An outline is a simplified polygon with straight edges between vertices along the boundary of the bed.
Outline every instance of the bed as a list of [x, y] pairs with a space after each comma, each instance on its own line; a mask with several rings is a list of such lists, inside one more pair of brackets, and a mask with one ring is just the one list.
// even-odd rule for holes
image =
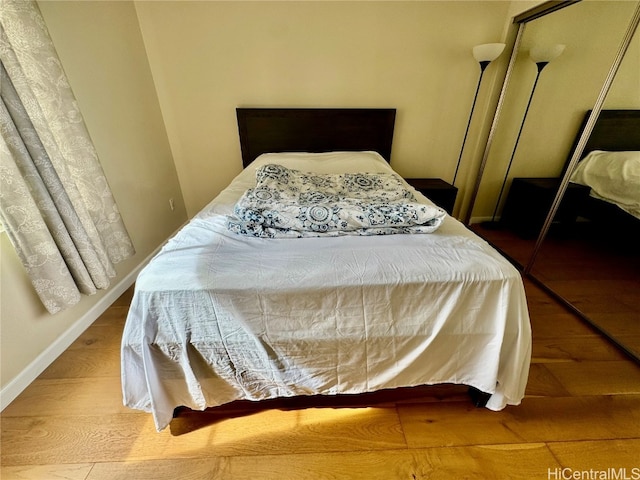
[[[602, 110], [585, 146], [583, 155], [571, 175], [571, 181], [591, 188], [591, 193], [585, 202], [579, 206], [578, 214], [585, 219], [591, 221], [597, 229], [607, 230], [610, 234], [614, 229], [621, 232], [624, 238], [640, 239], [640, 110]], [[587, 120], [592, 112], [588, 111], [576, 138], [580, 138]]]
[[521, 402], [526, 387], [531, 354], [531, 332], [523, 284], [519, 272], [489, 245], [448, 214], [439, 214], [439, 225], [430, 233], [319, 236], [299, 238], [265, 238], [233, 233], [228, 226], [240, 199], [259, 184], [257, 173], [276, 166], [315, 176], [369, 175], [398, 178], [418, 205], [437, 209], [432, 202], [406, 184], [389, 166], [395, 109], [237, 109], [237, 115], [244, 170], [165, 245], [139, 274], [124, 330], [121, 351], [123, 398], [125, 406], [152, 413], [158, 431], [168, 426], [177, 407], [202, 410], [240, 400], [259, 401], [277, 398], [355, 394], [407, 387], [442, 384], [464, 385], [481, 394], [483, 407], [496, 411]]

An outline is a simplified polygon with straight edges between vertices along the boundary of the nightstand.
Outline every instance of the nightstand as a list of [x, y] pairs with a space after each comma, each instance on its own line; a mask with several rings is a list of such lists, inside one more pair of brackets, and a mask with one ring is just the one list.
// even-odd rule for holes
[[457, 195], [457, 187], [454, 186], [439, 178], [405, 178], [405, 181], [421, 193], [450, 214], [452, 213]]
[[[540, 231], [559, 188], [561, 179], [557, 178], [514, 178], [507, 197], [499, 223], [526, 238], [536, 237]], [[565, 226], [573, 224], [578, 216], [579, 208], [586, 200], [590, 192], [590, 188], [582, 185], [569, 183], [555, 217], [553, 223]]]

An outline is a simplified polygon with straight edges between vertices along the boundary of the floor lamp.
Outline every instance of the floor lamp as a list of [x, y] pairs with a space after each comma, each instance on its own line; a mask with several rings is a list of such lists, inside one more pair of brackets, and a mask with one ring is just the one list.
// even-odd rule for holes
[[561, 54], [565, 50], [565, 45], [557, 44], [549, 47], [535, 47], [530, 50], [529, 54], [531, 59], [536, 63], [537, 69], [537, 73], [522, 120], [505, 174], [493, 214], [491, 223], [495, 223], [495, 219], [507, 181], [509, 172], [514, 158], [527, 116], [541, 73], [546, 65]]
[[477, 99], [484, 72], [487, 66], [501, 54], [505, 47], [505, 43], [492, 43], [488, 44], [477, 45], [473, 49], [473, 56], [479, 63], [481, 70], [471, 109], [459, 156], [453, 178], [452, 184], [455, 184], [463, 152], [470, 126]]

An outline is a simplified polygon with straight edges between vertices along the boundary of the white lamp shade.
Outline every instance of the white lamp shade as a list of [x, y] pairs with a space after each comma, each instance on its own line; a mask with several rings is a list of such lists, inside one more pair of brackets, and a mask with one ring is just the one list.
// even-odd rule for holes
[[545, 46], [537, 46], [532, 48], [529, 53], [530, 57], [535, 63], [544, 62], [549, 62], [553, 60], [563, 53], [566, 45], [562, 44], [555, 44], [557, 45]]
[[484, 44], [473, 47], [473, 55], [475, 59], [479, 62], [488, 61], [492, 61], [498, 57], [501, 54], [505, 47], [505, 43], [491, 43], [487, 44]]

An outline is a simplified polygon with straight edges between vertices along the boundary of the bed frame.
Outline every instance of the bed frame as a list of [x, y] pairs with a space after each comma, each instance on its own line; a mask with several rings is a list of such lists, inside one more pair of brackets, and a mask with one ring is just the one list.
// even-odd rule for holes
[[262, 153], [283, 152], [306, 152], [313, 153], [335, 151], [376, 151], [388, 162], [390, 162], [396, 112], [396, 109], [358, 108], [236, 108], [243, 166], [247, 166]]
[[[594, 150], [615, 151], [640, 151], [640, 110], [602, 110], [599, 115], [591, 134], [585, 146], [582, 157], [583, 158], [590, 152]], [[589, 196], [583, 205], [579, 207], [578, 215], [595, 222], [606, 222], [608, 232], [613, 228], [624, 234], [626, 238], [640, 238], [640, 220], [609, 203]], [[571, 152], [572, 154], [581, 136], [591, 112], [587, 111], [577, 134]], [[566, 170], [572, 155], [570, 155], [563, 169], [563, 175]]]

